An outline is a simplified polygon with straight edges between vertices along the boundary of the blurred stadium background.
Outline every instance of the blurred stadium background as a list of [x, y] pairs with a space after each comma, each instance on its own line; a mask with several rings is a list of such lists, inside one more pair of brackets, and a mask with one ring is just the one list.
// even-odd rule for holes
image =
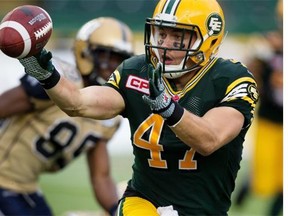
[[[73, 63], [73, 57], [71, 50], [76, 32], [81, 25], [90, 19], [101, 16], [113, 16], [125, 22], [131, 27], [135, 34], [135, 48], [137, 54], [144, 53], [143, 40], [143, 33], [145, 18], [151, 16], [157, 0], [47, 0], [43, 1], [31, 0], [0, 0], [0, 18], [2, 19], [7, 12], [18, 6], [26, 4], [33, 4], [43, 7], [51, 16], [54, 26], [54, 31], [51, 39], [47, 45], [47, 49], [52, 50], [55, 55]], [[270, 50], [269, 47], [263, 39], [263, 35], [267, 32], [277, 30], [278, 24], [275, 15], [275, 8], [278, 0], [218, 0], [223, 8], [226, 18], [226, 28], [228, 34], [220, 50], [220, 55], [224, 57], [236, 59], [241, 61], [245, 64], [249, 58], [255, 54], [269, 55]], [[95, 201], [91, 191], [86, 164], [86, 157], [82, 156], [63, 171], [55, 174], [44, 174], [40, 180], [41, 187], [53, 209], [56, 216], [75, 216], [78, 211], [86, 212], [89, 216], [100, 209]], [[130, 145], [130, 134], [127, 121], [123, 120], [120, 130], [115, 135], [108, 146], [111, 157], [112, 172], [116, 182], [123, 182], [130, 178], [131, 174], [131, 166], [133, 161], [132, 154], [132, 148]], [[0, 93], [18, 83], [17, 78], [23, 74], [23, 70], [17, 60], [7, 57], [0, 51], [0, 63], [1, 67], [0, 80]], [[260, 215], [264, 216], [270, 201], [270, 197], [257, 197], [252, 194], [242, 208], [232, 205], [229, 215], [233, 216]], [[236, 192], [241, 181], [246, 178], [250, 168], [250, 164], [253, 148], [253, 127], [252, 127], [244, 144], [244, 151], [242, 165], [236, 184]]]

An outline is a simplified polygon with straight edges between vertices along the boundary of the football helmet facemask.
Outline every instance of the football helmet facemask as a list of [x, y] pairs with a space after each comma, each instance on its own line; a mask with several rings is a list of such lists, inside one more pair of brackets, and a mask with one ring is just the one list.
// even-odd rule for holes
[[[100, 72], [101, 68], [109, 69], [111, 73], [115, 70], [118, 65], [111, 63], [111, 56], [118, 56], [119, 59], [121, 59], [120, 63], [133, 55], [133, 37], [131, 29], [127, 25], [120, 21], [114, 18], [110, 17], [100, 17], [95, 19], [91, 20], [83, 25], [79, 30], [76, 36], [73, 49], [77, 67], [84, 79], [88, 80], [89, 85], [102, 84], [106, 81], [106, 78], [102, 77]], [[101, 53], [101, 60], [98, 59]], [[105, 59], [102, 58], [105, 56]]]
[[[152, 18], [147, 18], [145, 26], [145, 38], [144, 38], [146, 58], [148, 62], [150, 62], [155, 66], [159, 61], [162, 66], [164, 76], [171, 79], [177, 78], [190, 71], [198, 69], [206, 64], [215, 57], [224, 36], [225, 21], [223, 12], [216, 0], [160, 0], [156, 7]], [[169, 64], [169, 53], [172, 51], [181, 52], [184, 57], [179, 64]], [[168, 36], [172, 39], [171, 46], [165, 46], [163, 45], [165, 37], [165, 29], [170, 33], [172, 32], [172, 36]]]

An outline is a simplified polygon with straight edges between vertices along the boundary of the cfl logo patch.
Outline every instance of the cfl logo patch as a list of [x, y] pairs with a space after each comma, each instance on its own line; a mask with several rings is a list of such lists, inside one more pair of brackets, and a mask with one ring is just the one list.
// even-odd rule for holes
[[149, 84], [148, 80], [146, 80], [136, 76], [130, 75], [127, 80], [126, 84], [126, 88], [133, 89], [146, 94], [149, 94]]
[[207, 21], [207, 26], [208, 32], [210, 36], [212, 35], [216, 35], [220, 33], [222, 31], [223, 25], [223, 21], [220, 15], [218, 14], [214, 14], [210, 15]]

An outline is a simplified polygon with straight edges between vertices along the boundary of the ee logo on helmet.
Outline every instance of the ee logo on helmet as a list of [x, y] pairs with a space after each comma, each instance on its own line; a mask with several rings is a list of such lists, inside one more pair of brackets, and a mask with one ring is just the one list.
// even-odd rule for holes
[[220, 15], [216, 14], [212, 14], [208, 17], [207, 26], [209, 36], [215, 35], [219, 34], [222, 30], [223, 26], [223, 21]]

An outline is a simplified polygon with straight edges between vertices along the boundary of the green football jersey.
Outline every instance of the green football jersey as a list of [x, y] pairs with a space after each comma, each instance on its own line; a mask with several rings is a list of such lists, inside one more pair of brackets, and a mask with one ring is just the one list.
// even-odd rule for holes
[[220, 58], [216, 58], [198, 72], [186, 85], [183, 90], [177, 92], [165, 77], [163, 79], [167, 93], [183, 107], [196, 115], [201, 117], [209, 110], [215, 107], [226, 106], [233, 107], [242, 113], [245, 118], [245, 122], [242, 130], [236, 138], [209, 156], [203, 156], [177, 138], [161, 116], [152, 113], [148, 105], [144, 103], [142, 96], [149, 93], [147, 67], [144, 54], [125, 60], [112, 75], [106, 85], [113, 87], [122, 95], [125, 101], [125, 109], [122, 115], [128, 118], [131, 130], [131, 138], [134, 153], [133, 176], [129, 183], [129, 187], [145, 198], [151, 201], [156, 207], [173, 205], [180, 215], [203, 215], [207, 214], [218, 215], [227, 214], [231, 203], [230, 198], [235, 186], [235, 181], [240, 164], [245, 135], [252, 121], [258, 96], [255, 81], [252, 74], [240, 63]]

